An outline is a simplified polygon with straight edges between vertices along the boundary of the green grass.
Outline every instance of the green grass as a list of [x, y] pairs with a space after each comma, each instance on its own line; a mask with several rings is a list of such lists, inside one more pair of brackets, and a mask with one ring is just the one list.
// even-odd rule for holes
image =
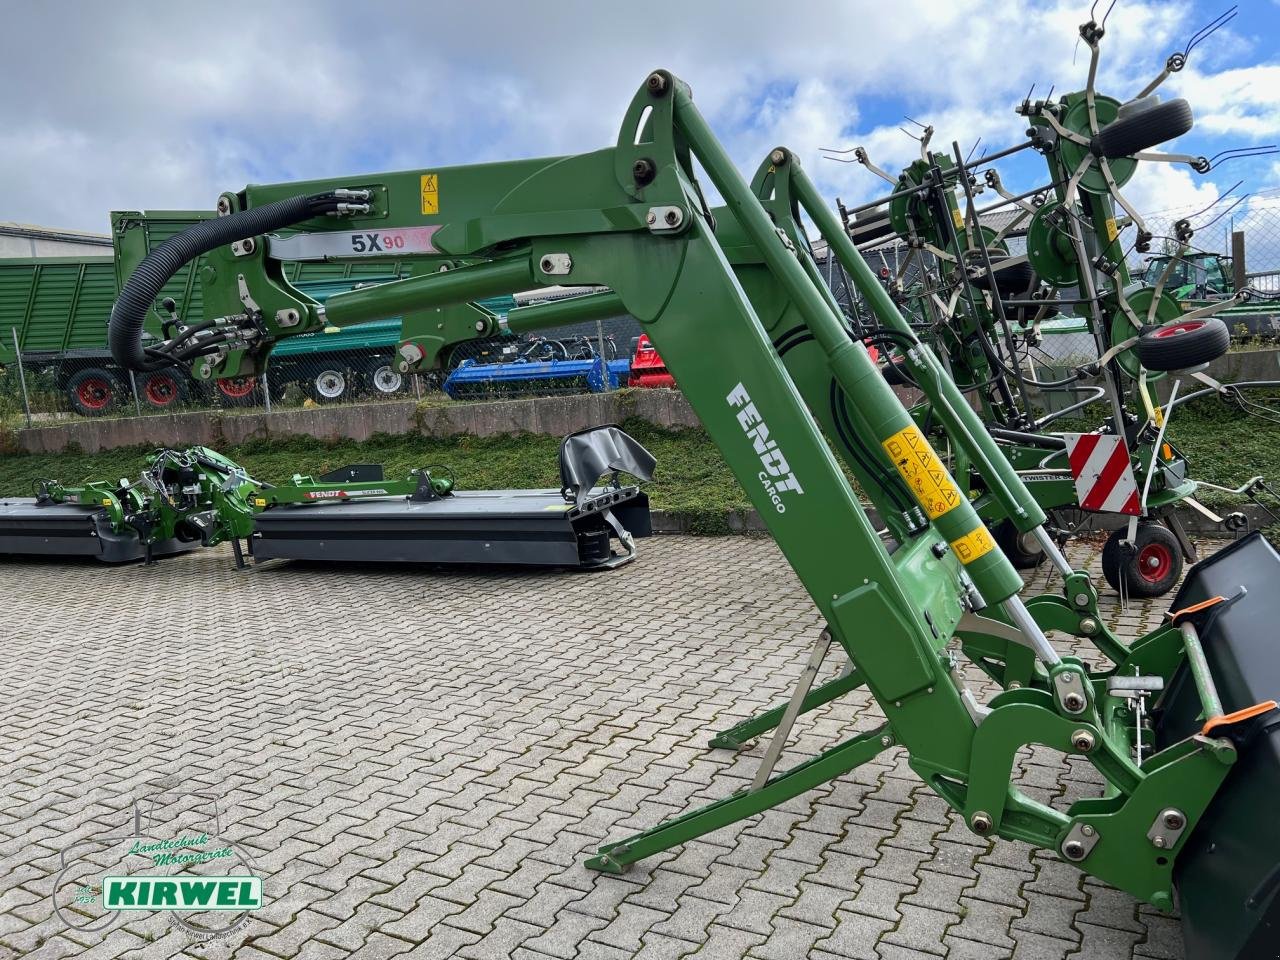
[[[259, 479], [281, 483], [296, 473], [318, 475], [350, 463], [383, 463], [391, 476], [400, 476], [417, 467], [443, 465], [452, 469], [462, 489], [557, 487], [558, 438], [525, 434], [484, 438], [462, 436], [444, 439], [381, 435], [361, 443], [350, 441], [328, 442], [303, 437], [254, 441], [223, 451]], [[729, 472], [718, 450], [702, 430], [664, 430], [641, 420], [629, 420], [622, 425], [654, 454], [658, 463], [655, 480], [647, 486], [654, 507], [683, 514], [693, 532], [710, 535], [730, 532], [725, 512], [749, 510], [747, 496]], [[1233, 487], [1257, 473], [1280, 481], [1280, 426], [1244, 414], [1237, 408], [1210, 397], [1179, 409], [1171, 421], [1168, 436], [1190, 460], [1194, 477]], [[142, 447], [89, 455], [74, 452], [55, 455], [0, 455], [0, 494], [26, 495], [37, 478], [54, 478], [68, 484], [137, 476], [148, 448]], [[1200, 500], [1225, 507], [1222, 495], [1203, 490]], [[1257, 391], [1254, 397], [1280, 408], [1280, 394], [1269, 396]]]
[[[318, 475], [351, 463], [382, 463], [390, 476], [404, 476], [413, 468], [443, 465], [452, 469], [461, 489], [558, 487], [558, 438], [524, 434], [484, 438], [460, 436], [440, 440], [411, 435], [380, 435], [364, 442], [345, 441], [327, 442], [304, 437], [252, 441], [220, 451], [245, 467], [255, 478], [273, 482], [287, 481], [294, 473]], [[744, 492], [729, 472], [717, 449], [702, 430], [664, 430], [641, 420], [629, 420], [622, 426], [657, 457], [655, 481], [645, 486], [654, 507], [677, 512], [686, 517], [692, 531], [704, 534], [729, 533], [725, 511], [750, 509]], [[137, 476], [149, 447], [134, 447], [90, 455], [72, 452], [54, 455], [26, 454], [0, 456], [0, 495], [28, 495], [34, 481], [44, 477], [70, 484]]]

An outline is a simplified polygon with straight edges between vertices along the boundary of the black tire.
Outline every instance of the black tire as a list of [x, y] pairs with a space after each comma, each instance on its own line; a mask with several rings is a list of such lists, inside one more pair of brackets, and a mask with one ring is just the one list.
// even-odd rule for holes
[[1211, 317], [1206, 319], [1183, 321], [1146, 331], [1140, 336], [1136, 346], [1137, 357], [1144, 368], [1154, 371], [1171, 371], [1192, 368], [1211, 361], [1225, 354], [1230, 346], [1230, 332], [1219, 318]]
[[1114, 591], [1120, 592], [1121, 577], [1124, 577], [1125, 592], [1128, 596], [1141, 599], [1158, 597], [1168, 592], [1179, 582], [1183, 567], [1183, 557], [1178, 540], [1167, 528], [1156, 522], [1147, 521], [1139, 524], [1134, 544], [1121, 543], [1127, 534], [1127, 525], [1113, 532], [1104, 545], [1101, 558], [1103, 576]]
[[312, 368], [303, 385], [308, 396], [318, 404], [336, 403], [344, 399], [348, 399], [353, 392], [353, 373], [343, 365], [323, 363]]
[[1041, 565], [1047, 558], [1043, 550], [1031, 535], [1020, 533], [1009, 519], [998, 521], [991, 529], [997, 545], [1016, 569], [1032, 569]]
[[251, 375], [234, 377], [217, 379], [213, 382], [212, 393], [221, 405], [229, 407], [247, 407], [261, 404], [257, 378]]
[[905, 362], [905, 357], [892, 353], [885, 356], [885, 362], [880, 368], [885, 382], [891, 386], [911, 386], [912, 382], [904, 372], [902, 366]]
[[72, 409], [83, 416], [102, 416], [115, 410], [120, 404], [124, 394], [123, 386], [115, 374], [103, 368], [89, 367], [77, 371], [67, 380], [65, 389]]
[[1128, 113], [1102, 128], [1091, 141], [1090, 149], [1093, 154], [1111, 159], [1127, 157], [1173, 139], [1191, 130], [1194, 123], [1191, 107], [1185, 99], [1178, 98]]
[[[989, 251], [996, 292], [1003, 298], [1016, 297], [1027, 294], [1037, 281], [1037, 276], [1032, 266], [1025, 261], [1002, 267], [1000, 261], [1003, 255], [993, 251]], [[973, 280], [973, 286], [983, 290], [991, 290], [991, 277], [984, 272]]]
[[166, 411], [175, 409], [185, 405], [190, 393], [190, 381], [183, 371], [173, 368], [169, 368], [164, 370], [135, 374], [135, 381], [139, 398], [143, 404], [152, 409]]

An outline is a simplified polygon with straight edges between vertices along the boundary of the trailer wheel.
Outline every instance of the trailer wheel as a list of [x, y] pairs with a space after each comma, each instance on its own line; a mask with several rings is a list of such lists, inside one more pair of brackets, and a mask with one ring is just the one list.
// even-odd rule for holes
[[214, 388], [217, 397], [226, 405], [230, 406], [241, 407], [253, 405], [255, 398], [256, 378], [252, 375], [226, 378], [221, 378], [215, 381]]
[[1020, 533], [1010, 520], [1004, 519], [991, 528], [996, 543], [1016, 569], [1032, 569], [1041, 565], [1047, 559], [1043, 549], [1033, 535]]
[[305, 382], [305, 390], [316, 403], [334, 403], [346, 397], [351, 388], [351, 373], [343, 367], [324, 365], [314, 369]]
[[1103, 575], [1109, 585], [1119, 593], [1122, 575], [1127, 596], [1143, 599], [1158, 597], [1168, 592], [1180, 579], [1183, 566], [1181, 547], [1174, 535], [1160, 523], [1147, 521], [1139, 524], [1134, 543], [1121, 543], [1127, 532], [1126, 526], [1114, 531], [1104, 545], [1101, 560]]
[[123, 389], [116, 377], [105, 369], [90, 367], [78, 371], [67, 380], [66, 389], [71, 405], [76, 412], [84, 416], [101, 416], [113, 410], [119, 403]]
[[188, 395], [187, 379], [171, 369], [150, 372], [137, 375], [135, 379], [140, 398], [149, 406], [155, 409], [166, 410], [181, 405]]
[[376, 396], [390, 396], [401, 392], [406, 384], [406, 377], [398, 371], [392, 361], [381, 359], [372, 360], [367, 369], [366, 379], [369, 391]]
[[1140, 336], [1136, 345], [1137, 356], [1143, 367], [1153, 371], [1171, 371], [1192, 368], [1211, 361], [1225, 354], [1230, 346], [1230, 334], [1225, 324], [1215, 316], [1205, 319], [1182, 321], [1145, 332]]

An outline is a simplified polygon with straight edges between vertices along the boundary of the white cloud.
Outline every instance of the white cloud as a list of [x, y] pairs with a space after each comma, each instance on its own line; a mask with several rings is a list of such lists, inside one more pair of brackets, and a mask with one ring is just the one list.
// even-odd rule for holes
[[[678, 17], [635, 14], [624, 7], [581, 0], [442, 5], [405, 2], [223, 2], [215, 19], [184, 5], [141, 0], [127, 4], [79, 6], [73, 18], [55, 4], [14, 7], [0, 42], [7, 92], [0, 106], [0, 174], [6, 187], [0, 218], [101, 230], [109, 208], [209, 207], [219, 192], [242, 184], [586, 151], [612, 142], [627, 102], [650, 69], [665, 65], [691, 83], [697, 100], [746, 176], [779, 142], [793, 147], [827, 194], [853, 200], [880, 192], [881, 184], [860, 167], [819, 160], [818, 147], [864, 144], [891, 170], [912, 158], [915, 145], [882, 118], [886, 101], [937, 127], [935, 149], [978, 137], [993, 149], [1021, 140], [1023, 125], [1011, 110], [1033, 82], [1063, 90], [1084, 85], [1088, 51], [1075, 45], [1086, 1], [902, 0], [887, 8], [829, 0], [781, 7], [758, 0], [683, 5]], [[1190, 21], [1189, 4], [1124, 0], [1109, 21], [1099, 83], [1128, 97], [1153, 75]], [[1247, 78], [1228, 72], [1184, 75], [1208, 99], [1211, 123], [1268, 122], [1267, 104], [1255, 98], [1235, 121], [1230, 112]], [[1147, 192], [1196, 196], [1178, 179], [1157, 173]]]

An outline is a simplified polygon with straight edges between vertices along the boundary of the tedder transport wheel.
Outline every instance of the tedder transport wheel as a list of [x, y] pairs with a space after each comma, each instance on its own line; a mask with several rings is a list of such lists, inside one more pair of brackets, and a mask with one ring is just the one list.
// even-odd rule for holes
[[1039, 566], [1046, 560], [1046, 555], [1032, 534], [1020, 534], [1010, 520], [1004, 519], [991, 528], [997, 544], [1016, 569], [1031, 569]]
[[1127, 526], [1114, 531], [1103, 546], [1101, 561], [1104, 578], [1113, 589], [1120, 593], [1121, 575], [1125, 577], [1125, 594], [1137, 598], [1155, 598], [1167, 592], [1178, 582], [1182, 572], [1183, 561], [1181, 548], [1175, 536], [1160, 523], [1147, 521], [1139, 524], [1134, 544], [1123, 544], [1122, 539], [1126, 536]]
[[1142, 333], [1136, 345], [1137, 355], [1143, 367], [1153, 371], [1170, 371], [1188, 369], [1211, 361], [1225, 354], [1230, 346], [1230, 332], [1220, 319], [1212, 317], [1205, 319], [1183, 321]]
[[154, 409], [169, 410], [181, 405], [188, 393], [186, 378], [176, 371], [170, 369], [138, 374], [135, 379], [139, 395], [146, 404]]
[[85, 416], [99, 416], [110, 412], [119, 403], [123, 390], [118, 380], [105, 369], [89, 367], [78, 371], [67, 380], [66, 389], [71, 405], [76, 412]]

